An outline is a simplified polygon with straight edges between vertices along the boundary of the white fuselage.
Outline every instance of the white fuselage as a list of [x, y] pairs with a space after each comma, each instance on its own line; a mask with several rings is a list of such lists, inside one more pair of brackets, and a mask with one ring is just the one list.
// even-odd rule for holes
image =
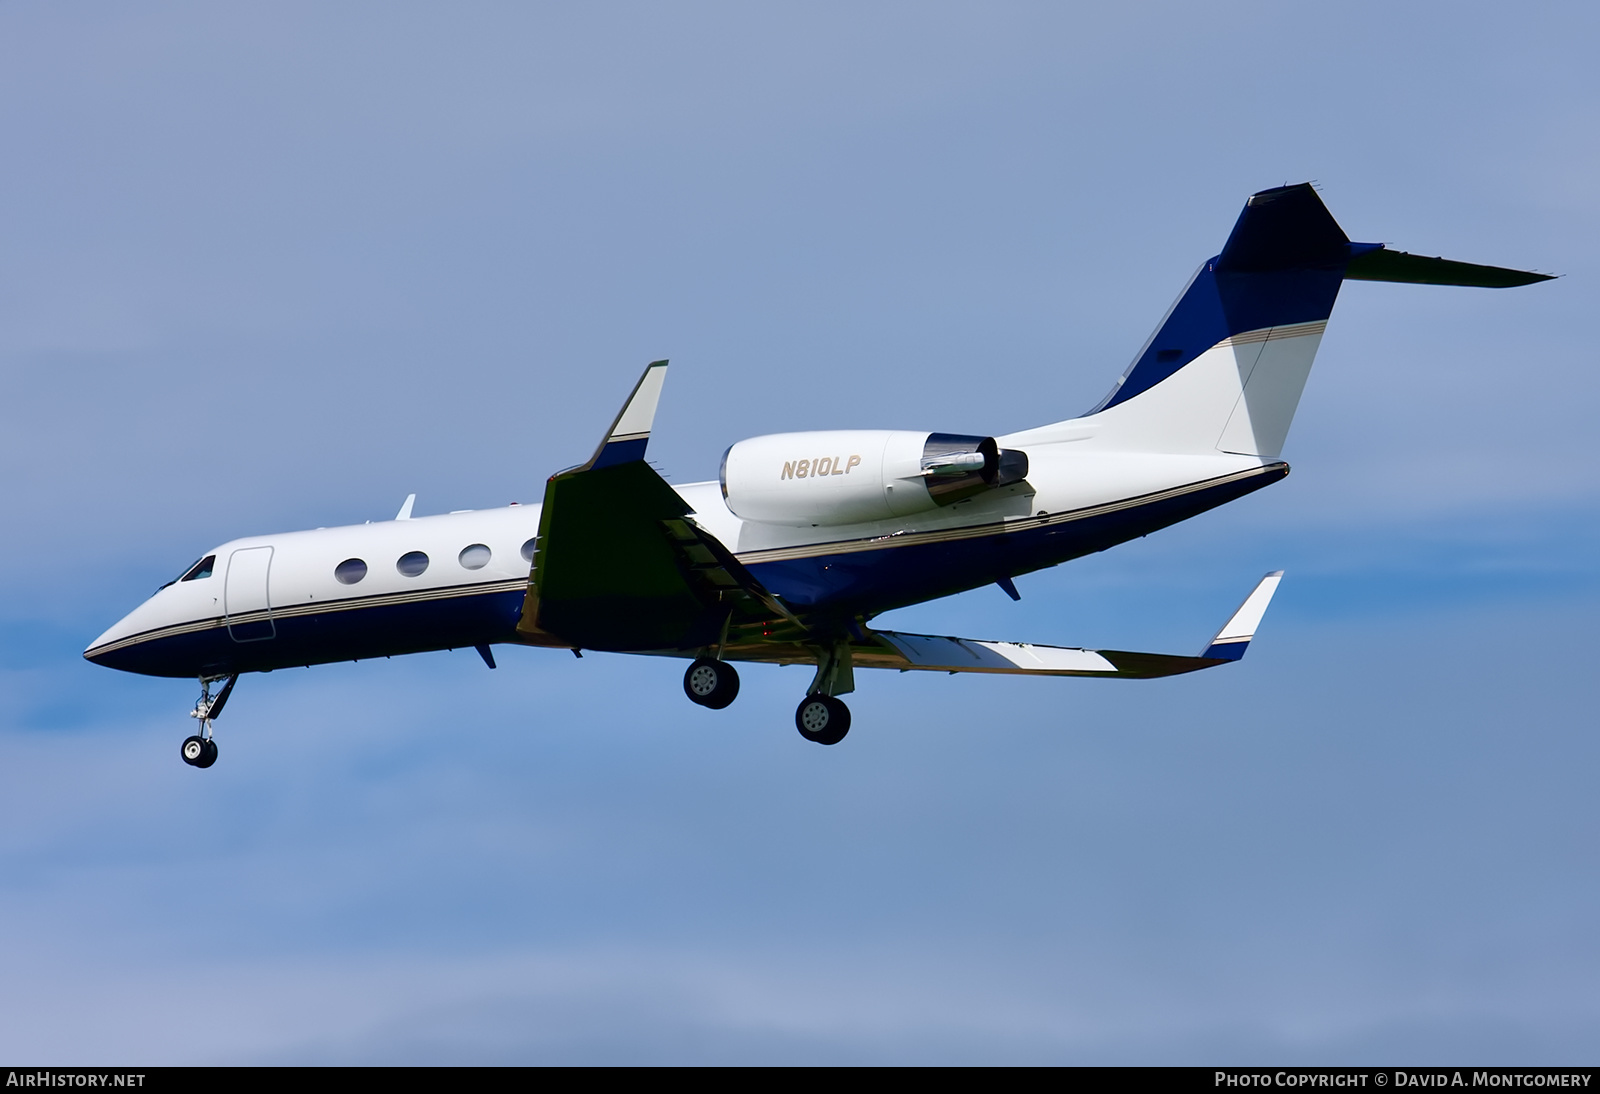
[[[102, 663], [162, 675], [206, 675], [528, 639], [515, 634], [541, 514], [538, 504], [502, 508], [241, 538], [217, 546], [210, 575], [171, 582], [95, 640], [85, 655]], [[803, 527], [743, 520], [729, 510], [716, 480], [676, 487], [702, 527], [724, 543], [776, 593], [800, 604], [817, 601], [811, 573], [844, 555], [857, 565], [884, 556], [885, 548], [946, 550], [959, 541], [971, 548], [1005, 539], [1008, 532], [1067, 528], [1082, 515], [1125, 507], [1132, 501], [1260, 470], [1269, 460], [1231, 454], [1177, 455], [1102, 450], [1086, 435], [1030, 444], [1028, 481], [911, 516], [845, 525]], [[1065, 544], [1007, 568], [1020, 573], [1083, 552]], [[941, 596], [964, 579], [935, 564], [928, 593]], [[354, 560], [365, 567], [357, 580], [339, 580], [338, 568]], [[996, 579], [980, 567], [972, 571], [968, 587]], [[786, 566], [811, 568], [792, 582]], [[914, 588], [894, 599], [916, 598]]]

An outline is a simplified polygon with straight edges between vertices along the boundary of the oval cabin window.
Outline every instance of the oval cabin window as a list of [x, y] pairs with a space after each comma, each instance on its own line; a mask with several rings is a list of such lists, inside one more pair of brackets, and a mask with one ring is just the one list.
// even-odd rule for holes
[[396, 567], [400, 574], [409, 577], [420, 576], [428, 567], [430, 558], [422, 551], [413, 551], [402, 555], [396, 563]]
[[520, 553], [523, 558], [531, 565], [533, 561], [537, 540], [537, 536], [529, 539], [522, 545]]
[[338, 564], [334, 570], [334, 575], [339, 582], [346, 585], [352, 585], [361, 581], [367, 574], [367, 564], [359, 558], [350, 558]]
[[469, 570], [475, 570], [482, 569], [491, 560], [492, 554], [490, 548], [486, 545], [480, 543], [469, 545], [460, 552], [459, 561], [461, 566]]

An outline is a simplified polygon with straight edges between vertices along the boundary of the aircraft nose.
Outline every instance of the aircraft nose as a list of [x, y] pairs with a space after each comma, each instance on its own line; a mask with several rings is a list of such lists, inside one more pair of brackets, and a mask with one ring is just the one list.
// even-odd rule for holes
[[119, 668], [122, 658], [117, 657], [117, 652], [129, 644], [126, 640], [132, 635], [133, 629], [129, 624], [131, 617], [130, 613], [100, 635], [83, 652], [84, 659], [94, 664], [112, 668]]
[[233, 671], [232, 642], [226, 639], [226, 631], [217, 626], [220, 620], [196, 616], [181, 603], [160, 591], [108, 628], [83, 651], [84, 659], [94, 664], [140, 675], [179, 678]]
[[157, 631], [162, 620], [154, 617], [155, 612], [149, 600], [124, 616], [94, 640], [83, 652], [84, 659], [94, 664], [109, 668], [145, 674], [166, 675], [158, 669], [152, 673], [151, 659], [155, 652]]

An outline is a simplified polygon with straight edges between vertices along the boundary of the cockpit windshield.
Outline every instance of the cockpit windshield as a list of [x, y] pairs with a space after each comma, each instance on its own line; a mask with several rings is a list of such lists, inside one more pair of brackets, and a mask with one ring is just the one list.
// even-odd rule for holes
[[212, 576], [214, 570], [216, 555], [209, 555], [196, 562], [179, 577], [160, 586], [163, 589], [173, 584], [207, 578]]
[[216, 559], [216, 555], [208, 555], [193, 566], [180, 580], [185, 581], [207, 578], [212, 575]]

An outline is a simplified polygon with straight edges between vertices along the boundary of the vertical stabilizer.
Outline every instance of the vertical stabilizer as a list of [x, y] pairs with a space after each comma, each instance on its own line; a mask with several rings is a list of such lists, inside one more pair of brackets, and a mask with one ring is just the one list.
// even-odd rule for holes
[[1548, 279], [1549, 275], [1422, 257], [1386, 249], [1382, 244], [1351, 242], [1308, 182], [1264, 191], [1250, 197], [1220, 254], [1205, 262], [1102, 404], [1072, 425], [1094, 427], [1089, 434], [1098, 447], [1181, 454], [1227, 453], [1278, 459], [1340, 288], [1346, 279], [1507, 288]]
[[1261, 192], [1250, 198], [1220, 254], [1205, 262], [1125, 374], [1096, 411], [1102, 442], [1112, 447], [1194, 454], [1229, 452], [1277, 458], [1341, 284], [1351, 244], [1308, 183]]

